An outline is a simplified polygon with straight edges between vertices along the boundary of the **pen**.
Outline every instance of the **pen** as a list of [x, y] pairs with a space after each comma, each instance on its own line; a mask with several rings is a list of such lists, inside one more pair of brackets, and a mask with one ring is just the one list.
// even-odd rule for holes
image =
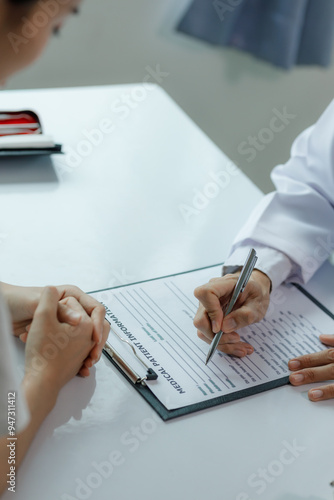
[[[236, 284], [233, 290], [231, 298], [227, 308], [223, 315], [226, 316], [231, 312], [239, 296], [244, 290], [250, 277], [255, 265], [257, 260], [256, 251], [253, 249], [251, 249], [244, 265], [242, 268], [240, 275]], [[215, 336], [212, 341], [208, 352], [205, 364], [207, 365], [214, 353], [224, 332], [220, 330]]]

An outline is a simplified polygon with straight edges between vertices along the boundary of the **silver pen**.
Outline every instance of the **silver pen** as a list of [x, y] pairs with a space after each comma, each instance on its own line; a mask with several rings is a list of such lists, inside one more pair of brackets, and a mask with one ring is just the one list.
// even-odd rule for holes
[[[242, 268], [240, 275], [236, 284], [233, 290], [231, 298], [227, 308], [224, 314], [224, 317], [228, 315], [232, 310], [239, 296], [244, 290], [246, 286], [257, 261], [256, 251], [253, 249], [251, 249], [244, 265]], [[217, 347], [224, 332], [220, 330], [215, 336], [212, 341], [208, 352], [205, 364], [207, 365], [216, 350]]]

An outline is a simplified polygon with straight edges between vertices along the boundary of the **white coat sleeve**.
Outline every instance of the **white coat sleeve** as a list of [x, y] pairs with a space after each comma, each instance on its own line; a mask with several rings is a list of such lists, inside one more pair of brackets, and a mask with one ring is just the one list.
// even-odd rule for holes
[[[250, 246], [258, 247], [261, 252], [260, 266], [267, 269], [275, 287], [285, 280], [305, 284], [328, 257], [334, 248], [334, 100], [315, 125], [305, 130], [295, 141], [292, 147], [290, 160], [285, 164], [277, 166], [273, 171], [271, 176], [277, 190], [265, 196], [252, 213], [248, 221], [238, 234], [234, 242], [226, 266], [241, 264], [241, 248], [245, 252]], [[267, 255], [263, 252], [264, 247], [272, 249]], [[278, 275], [282, 272], [281, 279]]]

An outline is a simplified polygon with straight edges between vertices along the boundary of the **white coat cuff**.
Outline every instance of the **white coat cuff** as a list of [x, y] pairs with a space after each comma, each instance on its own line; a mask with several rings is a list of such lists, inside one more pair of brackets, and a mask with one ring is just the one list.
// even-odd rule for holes
[[224, 263], [222, 274], [224, 275], [236, 271], [238, 267], [243, 265], [251, 248], [255, 248], [258, 258], [255, 268], [266, 274], [270, 278], [272, 285], [272, 289], [274, 289], [284, 282], [291, 273], [293, 265], [289, 258], [282, 253], [274, 249], [260, 245], [243, 245], [236, 248]]

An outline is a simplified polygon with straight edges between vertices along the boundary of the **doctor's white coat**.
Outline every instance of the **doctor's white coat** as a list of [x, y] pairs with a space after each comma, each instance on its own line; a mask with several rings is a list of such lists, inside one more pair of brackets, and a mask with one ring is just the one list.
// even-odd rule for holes
[[272, 172], [271, 177], [277, 190], [265, 196], [253, 212], [248, 221], [238, 234], [233, 244], [230, 255], [224, 266], [224, 272], [229, 271], [231, 266], [238, 266], [243, 264], [250, 247], [254, 247], [257, 251], [259, 259], [256, 267], [266, 273], [271, 279], [274, 288], [284, 281], [291, 281], [302, 284], [306, 283], [329, 256], [334, 247], [334, 100], [316, 123], [303, 132], [293, 143], [290, 160], [284, 165], [277, 166]]

